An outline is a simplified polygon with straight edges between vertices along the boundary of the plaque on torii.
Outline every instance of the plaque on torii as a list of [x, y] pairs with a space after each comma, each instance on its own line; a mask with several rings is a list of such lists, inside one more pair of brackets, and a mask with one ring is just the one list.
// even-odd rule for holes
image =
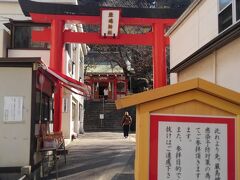
[[121, 10], [119, 9], [101, 9], [101, 36], [107, 38], [107, 37], [111, 37], [115, 38], [118, 37], [119, 33], [120, 25], [119, 27], [119, 22], [121, 14], [120, 15]]

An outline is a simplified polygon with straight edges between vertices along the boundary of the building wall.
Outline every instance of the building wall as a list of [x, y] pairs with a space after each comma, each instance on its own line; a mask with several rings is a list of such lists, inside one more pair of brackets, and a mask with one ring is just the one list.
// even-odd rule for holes
[[0, 29], [0, 57], [6, 57], [7, 55], [6, 50], [8, 46], [9, 48], [9, 43], [10, 37], [9, 33], [5, 30], [4, 29]]
[[[0, 167], [4, 167], [21, 166], [29, 165], [30, 149], [30, 135], [31, 113], [31, 98], [32, 68], [22, 68], [4, 67], [0, 67], [0, 82], [1, 86], [0, 91]], [[24, 98], [23, 107], [24, 105], [23, 112], [23, 122], [17, 123], [7, 123], [3, 122], [4, 96], [23, 96]]]
[[[71, 139], [72, 135], [74, 134], [84, 133], [83, 125], [84, 119], [84, 99], [82, 96], [72, 93], [69, 91], [65, 89], [64, 94], [64, 98], [67, 99], [68, 107], [68, 111], [63, 113], [63, 123], [62, 127], [63, 129], [64, 137], [68, 139]], [[83, 83], [84, 83], [84, 57], [87, 53], [87, 46], [83, 44], [71, 44], [71, 58], [67, 51], [66, 50], [65, 59], [65, 74]], [[83, 32], [82, 25], [77, 25], [67, 24], [66, 27], [76, 32]], [[75, 69], [73, 69], [73, 73], [69, 73], [68, 69], [69, 63], [69, 61], [74, 61], [75, 63]], [[75, 103], [75, 110], [72, 108], [74, 108], [72, 103]], [[73, 113], [75, 114], [73, 117]]]
[[240, 63], [240, 50], [239, 52], [240, 46], [240, 38], [238, 38], [225, 46], [217, 50], [208, 56], [202, 59], [196, 63], [192, 65], [178, 73], [178, 81], [180, 82], [198, 77], [228, 88], [236, 91], [240, 91], [240, 87], [238, 82], [240, 81], [239, 71]]
[[[88, 46], [87, 48], [86, 44], [81, 44], [79, 49], [80, 64], [79, 65], [79, 78], [82, 83], [84, 83], [84, 69], [85, 59], [85, 55], [87, 55], [88, 51]], [[79, 133], [82, 134], [84, 133], [84, 98], [80, 98], [79, 103], [79, 121], [80, 119], [79, 124]], [[78, 26], [78, 31], [81, 32], [83, 32], [82, 24]], [[75, 131], [76, 132], [77, 132], [76, 128]]]
[[71, 138], [71, 120], [72, 122], [71, 115], [72, 110], [71, 106], [72, 102], [71, 101], [71, 93], [66, 90], [64, 90], [64, 93], [63, 98], [66, 104], [66, 111], [63, 111], [62, 118], [62, 129], [64, 137], [64, 138], [69, 139]]
[[9, 14], [9, 12], [10, 8], [14, 13], [14, 11], [18, 14], [22, 13], [20, 6], [18, 4], [18, 0], [3, 0], [1, 3], [1, 13], [8, 14]]
[[220, 85], [224, 86], [228, 88], [236, 91], [240, 91], [240, 84], [239, 86], [240, 78], [239, 68], [240, 66], [240, 38], [238, 38], [217, 51], [216, 72], [217, 76], [216, 77], [216, 83]]
[[194, 64], [189, 67], [178, 73], [178, 82], [180, 82], [200, 77], [201, 78], [214, 83], [215, 81], [215, 53], [214, 53], [210, 55], [201, 60], [201, 61]]
[[[67, 105], [67, 111], [63, 113], [63, 121], [62, 128], [64, 136], [67, 139], [71, 139], [72, 135], [79, 134], [80, 132], [80, 121], [84, 120], [79, 118], [79, 113], [84, 113], [80, 111], [84, 111], [83, 110], [78, 108], [80, 103], [83, 107], [83, 99], [84, 98], [79, 95], [73, 93], [66, 89], [64, 91], [64, 97], [62, 98], [66, 99]], [[71, 58], [67, 51], [66, 50], [65, 57], [65, 74], [74, 79], [83, 81], [83, 78], [81, 77], [81, 73], [83, 70], [83, 66], [81, 66], [81, 62], [83, 61], [83, 57], [81, 56], [82, 50], [80, 45], [78, 44], [71, 44]], [[75, 63], [74, 69], [71, 70], [75, 73], [70, 73], [69, 70], [69, 61], [74, 61]], [[70, 27], [67, 28], [73, 28], [73, 30], [77, 31], [74, 25]], [[73, 107], [72, 103], [75, 103], [75, 109], [74, 111]], [[74, 119], [73, 117], [73, 113], [75, 113]]]
[[35, 50], [27, 49], [23, 50], [17, 49], [9, 49], [8, 52], [8, 57], [41, 57], [41, 60], [48, 66], [49, 66], [50, 60], [50, 50]]
[[170, 36], [170, 40], [171, 44], [170, 49], [170, 56], [171, 62], [170, 64], [171, 68], [175, 66], [205, 44], [218, 35], [218, 26], [217, 21], [218, 23], [217, 10], [217, 1], [209, 0], [203, 0], [190, 14], [179, 26], [176, 30], [174, 30]]
[[1, 15], [0, 19], [7, 21], [5, 20], [9, 18], [16, 20], [21, 20], [28, 19], [30, 18], [25, 17], [22, 12], [21, 8], [18, 2], [18, 0], [5, 0], [0, 2], [0, 17]]

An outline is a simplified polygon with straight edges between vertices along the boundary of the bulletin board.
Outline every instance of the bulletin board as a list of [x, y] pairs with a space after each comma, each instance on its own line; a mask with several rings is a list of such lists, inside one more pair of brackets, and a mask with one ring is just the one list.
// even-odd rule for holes
[[184, 180], [188, 179], [195, 180], [210, 180], [214, 179], [235, 180], [235, 119], [226, 117], [210, 117], [180, 116], [152, 114], [150, 116], [150, 157], [149, 180]]

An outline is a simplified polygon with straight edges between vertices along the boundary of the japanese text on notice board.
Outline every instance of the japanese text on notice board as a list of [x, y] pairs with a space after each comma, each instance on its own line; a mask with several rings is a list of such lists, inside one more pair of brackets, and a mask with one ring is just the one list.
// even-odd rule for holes
[[4, 116], [3, 118], [4, 122], [20, 122], [24, 119], [22, 119], [23, 113], [23, 97], [21, 96], [5, 96], [4, 99]]
[[158, 140], [159, 140], [158, 147], [158, 180], [226, 180], [227, 178], [227, 124], [192, 123], [174, 122], [175, 123], [170, 122], [160, 121], [158, 125], [159, 125]]

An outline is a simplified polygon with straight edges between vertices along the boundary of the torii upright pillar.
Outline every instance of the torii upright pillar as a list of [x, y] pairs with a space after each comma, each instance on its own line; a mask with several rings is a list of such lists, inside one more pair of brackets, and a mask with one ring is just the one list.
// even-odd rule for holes
[[167, 44], [165, 43], [164, 30], [164, 24], [162, 23], [154, 23], [152, 27], [153, 27], [153, 31], [154, 39], [152, 51], [153, 61], [153, 87], [156, 88], [161, 87], [167, 85], [166, 59], [165, 50]]
[[[53, 19], [51, 23], [51, 38], [50, 42], [51, 46], [50, 53], [50, 67], [54, 70], [61, 73], [64, 73], [64, 63], [63, 59], [64, 47], [63, 35], [64, 27], [64, 21], [60, 20]], [[62, 121], [62, 87], [58, 84], [56, 87], [56, 89], [54, 95], [54, 125], [53, 129], [55, 133], [56, 132], [61, 131]]]

